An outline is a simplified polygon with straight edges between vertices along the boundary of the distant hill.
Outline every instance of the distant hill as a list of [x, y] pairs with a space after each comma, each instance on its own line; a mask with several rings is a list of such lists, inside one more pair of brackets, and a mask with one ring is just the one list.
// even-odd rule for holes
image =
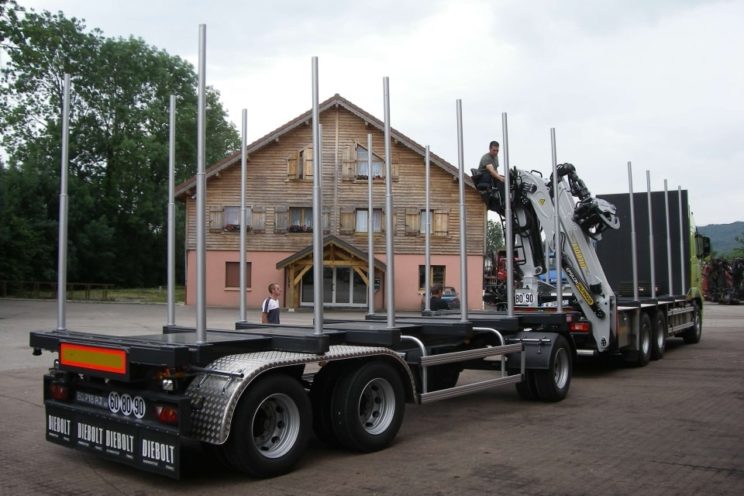
[[713, 251], [718, 255], [723, 256], [730, 254], [732, 250], [741, 245], [735, 239], [737, 236], [744, 235], [744, 221], [738, 221], [728, 224], [714, 224], [703, 226], [698, 226], [698, 230], [701, 234], [710, 237]]

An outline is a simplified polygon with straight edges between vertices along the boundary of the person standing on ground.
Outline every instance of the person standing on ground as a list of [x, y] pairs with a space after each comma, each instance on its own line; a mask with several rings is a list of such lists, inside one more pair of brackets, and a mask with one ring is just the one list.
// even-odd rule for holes
[[281, 291], [278, 283], [270, 283], [268, 287], [269, 296], [262, 303], [261, 323], [280, 324], [280, 313], [279, 298]]

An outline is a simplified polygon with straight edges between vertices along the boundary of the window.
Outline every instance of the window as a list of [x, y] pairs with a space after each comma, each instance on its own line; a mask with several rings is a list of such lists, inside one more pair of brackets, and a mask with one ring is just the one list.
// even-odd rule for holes
[[[368, 150], [360, 145], [356, 145], [356, 177], [359, 179], [367, 179], [368, 175], [369, 158], [369, 154]], [[373, 153], [372, 156], [372, 175], [373, 179], [378, 178], [384, 178], [384, 161], [379, 157]]]
[[312, 208], [300, 207], [289, 207], [289, 232], [312, 232], [313, 228], [313, 221]]
[[[360, 233], [364, 233], [368, 232], [368, 209], [356, 209], [356, 215], [355, 232]], [[372, 223], [373, 227], [373, 233], [382, 232], [382, 209], [373, 209]]]
[[[445, 285], [445, 278], [446, 266], [442, 265], [430, 265], [431, 272], [430, 275], [430, 286], [437, 284]], [[425, 290], [425, 281], [426, 265], [419, 265], [419, 286], [420, 290]]]
[[312, 179], [313, 175], [313, 150], [312, 146], [307, 146], [293, 153], [287, 158], [287, 170], [288, 178], [293, 179]]
[[[240, 228], [240, 206], [225, 206], [223, 212], [223, 230], [230, 232], [239, 232]], [[246, 230], [251, 232], [252, 224], [252, 211], [251, 207], [246, 207]]]
[[[225, 288], [240, 288], [240, 262], [225, 262]], [[251, 288], [251, 262], [246, 262], [245, 276], [246, 278], [246, 288]]]

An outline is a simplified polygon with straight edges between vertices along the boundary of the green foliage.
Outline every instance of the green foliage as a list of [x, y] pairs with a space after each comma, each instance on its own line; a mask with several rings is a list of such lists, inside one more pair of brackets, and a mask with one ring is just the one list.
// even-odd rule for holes
[[[170, 94], [177, 96], [176, 151], [176, 182], [192, 176], [196, 169], [197, 76], [191, 64], [154, 47], [137, 38], [107, 38], [98, 30], [87, 30], [83, 21], [56, 13], [27, 11], [11, 3], [0, 9], [0, 46], [5, 64], [0, 70], [0, 126], [4, 131], [0, 139], [8, 164], [1, 172], [0, 209], [3, 220], [0, 229], [0, 278], [48, 280], [55, 278], [58, 233], [59, 185], [62, 128], [61, 121], [65, 72], [72, 76], [69, 146], [69, 216], [68, 281], [104, 282], [132, 286], [151, 286], [163, 283], [165, 274], [169, 104]], [[217, 92], [210, 88], [207, 92], [207, 163], [213, 163], [239, 147], [239, 134], [227, 120]], [[184, 256], [176, 255], [180, 266]]]
[[486, 253], [493, 254], [504, 247], [504, 239], [502, 226], [500, 222], [488, 219], [487, 223], [486, 242]]

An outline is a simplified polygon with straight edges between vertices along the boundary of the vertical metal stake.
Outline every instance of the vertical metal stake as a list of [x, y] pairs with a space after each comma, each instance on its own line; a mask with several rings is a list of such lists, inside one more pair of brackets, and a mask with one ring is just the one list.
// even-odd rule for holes
[[669, 194], [668, 190], [667, 179], [664, 179], [665, 206], [666, 224], [666, 234], [668, 277], [668, 295], [674, 294], [673, 289], [672, 262], [672, 249], [671, 244], [670, 223], [669, 200]]
[[686, 233], [684, 232], [683, 215], [682, 207], [683, 207], [681, 186], [678, 185], [678, 194], [679, 216], [679, 235], [680, 257], [680, 294], [684, 296], [687, 292], [686, 285], [686, 265], [685, 258], [684, 241]]
[[368, 243], [368, 314], [374, 314], [374, 277], [375, 273], [374, 266], [374, 230], [373, 199], [372, 194], [373, 190], [372, 186], [373, 182], [372, 163], [372, 134], [368, 132], [367, 139], [367, 146], [368, 158], [367, 167], [368, 189], [368, 210], [367, 221]]
[[425, 213], [424, 217], [425, 239], [425, 293], [424, 297], [425, 311], [430, 311], [431, 287], [431, 245], [431, 223], [430, 200], [430, 148], [428, 144], [425, 149]]
[[169, 146], [168, 207], [167, 214], [168, 218], [167, 247], [167, 325], [171, 326], [175, 324], [175, 231], [176, 227], [175, 222], [175, 201], [174, 197], [175, 187], [175, 148], [176, 126], [176, 95], [170, 95], [169, 130]]
[[239, 261], [240, 281], [240, 312], [239, 321], [246, 322], [246, 298], [247, 294], [246, 267], [247, 262], [246, 257], [246, 191], [247, 169], [247, 109], [242, 109], [242, 116], [241, 151], [241, 173], [240, 196], [240, 257]]
[[323, 250], [322, 201], [320, 152], [321, 140], [320, 142], [318, 84], [318, 56], [313, 56], [312, 61], [312, 124], [313, 146], [313, 260], [314, 292], [314, 334], [321, 334], [323, 330], [323, 308], [324, 304], [323, 295], [323, 265], [324, 257]]
[[459, 224], [460, 244], [460, 259], [461, 309], [461, 322], [466, 322], [468, 318], [468, 289], [467, 266], [467, 240], [466, 219], [464, 189], [464, 171], [465, 165], [464, 161], [463, 138], [462, 111], [462, 100], [458, 98], [456, 102], [457, 122], [458, 158], [458, 163], [459, 173], [458, 177], [459, 189], [459, 206], [460, 220]]
[[653, 233], [652, 208], [652, 201], [651, 188], [650, 171], [646, 170], [647, 186], [648, 213], [649, 225], [649, 246], [650, 254], [649, 252], [650, 272], [650, 282], [651, 286], [650, 291], [651, 298], [656, 298], [655, 265]]
[[62, 116], [61, 168], [60, 173], [59, 216], [58, 255], [57, 309], [57, 330], [66, 330], [66, 296], [67, 274], [67, 251], [68, 229], [68, 163], [70, 95], [70, 74], [64, 74], [64, 90]]
[[504, 157], [505, 204], [506, 244], [507, 300], [507, 313], [509, 317], [513, 316], [514, 310], [513, 252], [513, 240], [512, 217], [510, 186], [510, 168], [509, 161], [508, 128], [507, 113], [503, 111], [502, 118]]
[[630, 160], [627, 163], [628, 170], [629, 192], [630, 215], [631, 225], [631, 253], [632, 265], [633, 287], [633, 295], [634, 301], [639, 301], [638, 280], [637, 255], [637, 246], [636, 229], [634, 207], [633, 176], [632, 178], [632, 166]]
[[387, 327], [391, 328], [395, 327], [395, 321], [394, 294], [395, 288], [394, 267], [393, 222], [392, 175], [391, 144], [390, 108], [389, 85], [389, 78], [384, 76], [383, 81], [384, 105], [384, 144], [385, 156], [386, 214], [385, 218], [386, 226], [386, 248], [387, 262], [386, 283], [385, 292], [386, 296], [387, 318]]
[[197, 233], [196, 254], [197, 305], [196, 314], [196, 329], [197, 343], [206, 342], [206, 251], [205, 234], [206, 184], [205, 166], [206, 156], [205, 150], [206, 132], [206, 25], [200, 24], [199, 30], [198, 90], [197, 149], [197, 168], [196, 229]]
[[[556, 142], [555, 128], [551, 128], [550, 132], [551, 136], [551, 148], [553, 172], [554, 210], [555, 214], [554, 223], [554, 245], [556, 276], [556, 308], [559, 313], [563, 311], [562, 290], [563, 290], [562, 279], [562, 255], [561, 236], [560, 211], [560, 193], [558, 187], [557, 161]], [[548, 269], [548, 278], [549, 276], [549, 267]]]

